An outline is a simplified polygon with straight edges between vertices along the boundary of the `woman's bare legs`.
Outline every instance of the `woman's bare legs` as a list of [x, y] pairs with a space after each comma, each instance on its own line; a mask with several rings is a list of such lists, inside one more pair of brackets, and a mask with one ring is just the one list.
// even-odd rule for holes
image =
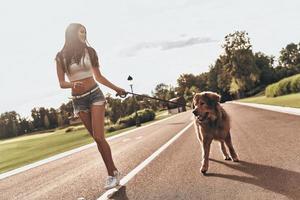
[[112, 176], [114, 175], [112, 171], [117, 170], [112, 159], [112, 157], [110, 147], [106, 140], [104, 136], [104, 110], [105, 108], [103, 104], [103, 106], [97, 105], [93, 105], [90, 113], [84, 112], [80, 112], [79, 115], [85, 126], [91, 135], [94, 139], [96, 141], [99, 152], [100, 152], [107, 169], [109, 175]]
[[86, 112], [83, 111], [79, 112], [79, 114], [78, 114], [81, 120], [91, 136], [93, 137], [92, 125], [91, 120], [91, 116], [90, 112]]
[[107, 169], [108, 173], [110, 176], [114, 176], [114, 171], [117, 170], [115, 166], [113, 161], [110, 147], [105, 138], [104, 133], [104, 119], [105, 109], [105, 105], [92, 105], [91, 108], [91, 112], [92, 126], [94, 138], [98, 145], [98, 149], [101, 154]]

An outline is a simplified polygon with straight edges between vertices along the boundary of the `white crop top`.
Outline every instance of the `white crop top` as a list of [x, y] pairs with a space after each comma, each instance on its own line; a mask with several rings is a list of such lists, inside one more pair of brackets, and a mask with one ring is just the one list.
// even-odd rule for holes
[[87, 49], [84, 57], [83, 55], [78, 65], [76, 62], [70, 64], [69, 68], [69, 73], [66, 73], [67, 76], [70, 81], [74, 81], [79, 80], [90, 77], [93, 77], [92, 66], [91, 60], [89, 55], [87, 51]]
[[[75, 81], [83, 79], [90, 77], [93, 77], [92, 67], [99, 67], [98, 58], [96, 51], [93, 48], [89, 47], [87, 48], [89, 49], [85, 49], [85, 56], [82, 57], [79, 63], [79, 64], [71, 60], [71, 64], [69, 65], [68, 70], [63, 70], [65, 71], [67, 76], [70, 81]], [[66, 59], [64, 58], [63, 57], [61, 53], [59, 52], [56, 57], [56, 61], [62, 64], [65, 69], [66, 63]], [[60, 62], [63, 60], [63, 63]]]

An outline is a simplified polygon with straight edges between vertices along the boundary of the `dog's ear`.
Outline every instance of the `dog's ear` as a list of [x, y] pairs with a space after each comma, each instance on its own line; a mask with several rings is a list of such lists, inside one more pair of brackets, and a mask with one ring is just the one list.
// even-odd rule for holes
[[215, 107], [220, 100], [221, 96], [216, 93], [208, 91], [203, 92], [201, 93], [205, 100], [208, 106], [213, 107]]
[[201, 94], [200, 93], [196, 93], [193, 98], [193, 106], [195, 107], [198, 103], [201, 96]]
[[207, 92], [207, 94], [208, 98], [212, 100], [216, 103], [220, 102], [221, 98], [222, 97], [218, 94], [213, 92]]

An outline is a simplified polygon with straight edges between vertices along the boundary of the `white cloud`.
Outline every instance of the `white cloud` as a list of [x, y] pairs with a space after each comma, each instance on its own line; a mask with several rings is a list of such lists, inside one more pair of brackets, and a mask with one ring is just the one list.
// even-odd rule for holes
[[176, 40], [172, 41], [166, 41], [146, 42], [140, 43], [136, 45], [135, 45], [132, 47], [125, 49], [120, 52], [121, 55], [126, 56], [135, 56], [138, 52], [143, 50], [146, 49], [158, 48], [161, 50], [168, 50], [178, 48], [182, 48], [194, 45], [201, 44], [217, 42], [217, 40], [212, 39], [208, 37], [190, 37], [192, 38]]

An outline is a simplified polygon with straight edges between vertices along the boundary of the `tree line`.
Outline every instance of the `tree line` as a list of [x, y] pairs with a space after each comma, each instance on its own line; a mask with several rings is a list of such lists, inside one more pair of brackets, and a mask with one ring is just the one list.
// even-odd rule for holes
[[[251, 96], [263, 90], [268, 85], [289, 76], [300, 73], [300, 43], [291, 43], [281, 49], [279, 57], [275, 65], [275, 57], [261, 52], [253, 52], [252, 46], [247, 32], [243, 31], [236, 31], [225, 36], [222, 46], [224, 52], [218, 57], [214, 63], [209, 66], [209, 71], [197, 75], [191, 74], [181, 74], [178, 78], [176, 87], [162, 83], [158, 84], [152, 92], [152, 96], [158, 98], [167, 100], [175, 97], [182, 96], [189, 102], [191, 101], [194, 93], [207, 90], [219, 93], [222, 97], [222, 101], [231, 100]], [[6, 138], [13, 137], [36, 131], [48, 130], [69, 125], [70, 119], [73, 115], [73, 110], [72, 103], [70, 100], [67, 104], [63, 103], [58, 109], [40, 107], [31, 109], [31, 118], [27, 118], [21, 117], [16, 111], [5, 112], [0, 115], [0, 138]], [[138, 110], [149, 108], [155, 111], [163, 109], [167, 106], [166, 103], [138, 96], [136, 98], [129, 96], [124, 99], [114, 98], [109, 94], [106, 97], [107, 102], [105, 115], [109, 122], [113, 124], [117, 122], [121, 117], [127, 116]]]
[[[70, 125], [70, 119], [74, 116], [73, 111], [72, 100], [67, 103], [63, 103], [58, 109], [52, 108], [36, 107], [31, 110], [31, 117], [28, 118], [22, 117], [15, 111], [5, 112], [0, 115], [0, 138], [7, 138], [14, 137], [37, 131], [45, 131], [59, 127], [64, 127]], [[161, 110], [165, 105], [158, 101], [138, 96], [136, 97], [128, 96], [124, 99], [117, 98], [113, 98], [111, 94], [106, 94], [106, 100], [107, 102], [106, 107], [105, 116], [109, 124], [114, 124], [121, 118], [130, 115], [135, 112], [135, 109], [140, 110], [148, 108], [152, 109], [154, 111]], [[175, 94], [171, 87], [164, 84], [159, 84], [155, 89], [153, 93], [156, 97], [167, 99], [175, 97]]]
[[208, 90], [216, 92], [222, 95], [222, 101], [232, 100], [255, 95], [259, 92], [263, 91], [267, 85], [278, 81], [284, 78], [300, 73], [300, 43], [291, 43], [281, 49], [279, 57], [275, 64], [275, 57], [261, 52], [253, 52], [252, 46], [247, 32], [243, 31], [236, 31], [236, 32], [226, 35], [222, 46], [224, 53], [220, 55], [213, 64], [209, 66], [209, 71], [197, 75], [191, 74], [183, 74], [177, 79], [178, 87], [178, 91], [180, 95], [184, 95], [186, 99], [191, 99], [193, 92]]

